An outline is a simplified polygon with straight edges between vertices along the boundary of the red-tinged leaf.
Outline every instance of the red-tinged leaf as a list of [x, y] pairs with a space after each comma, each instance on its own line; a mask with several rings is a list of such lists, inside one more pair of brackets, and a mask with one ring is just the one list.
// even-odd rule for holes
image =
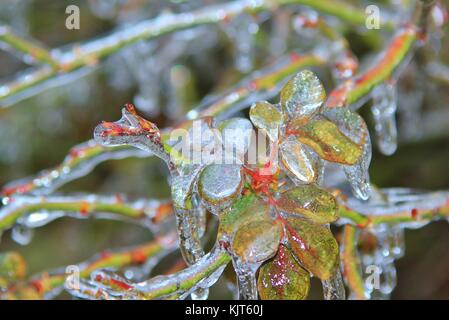
[[335, 273], [339, 264], [339, 249], [336, 241], [329, 229], [304, 218], [288, 217], [285, 224], [286, 229], [290, 246], [293, 252], [307, 270], [322, 280], [330, 279]]
[[232, 251], [239, 257], [241, 261], [249, 263], [259, 263], [265, 261], [270, 258], [273, 257], [277, 250], [282, 236], [282, 224], [277, 220], [272, 220], [268, 217], [265, 219], [261, 219], [249, 222], [241, 226], [234, 235], [231, 247]]
[[284, 246], [281, 244], [275, 258], [267, 262], [260, 268], [258, 279], [258, 290], [261, 300], [303, 300], [307, 298], [310, 286], [310, 275], [295, 259], [291, 252]]
[[335, 124], [324, 117], [318, 117], [309, 121], [305, 121], [300, 119], [294, 120], [289, 123], [287, 127], [287, 132], [296, 136], [299, 141], [307, 145], [311, 148], [323, 159], [328, 161], [350, 165], [357, 163], [361, 157], [363, 152], [363, 144], [357, 144], [341, 132]]
[[334, 222], [338, 217], [337, 203], [334, 197], [328, 192], [312, 184], [308, 185], [300, 186], [288, 190], [282, 193], [276, 202], [276, 206], [283, 212], [294, 214], [299, 214], [319, 224], [324, 224]]

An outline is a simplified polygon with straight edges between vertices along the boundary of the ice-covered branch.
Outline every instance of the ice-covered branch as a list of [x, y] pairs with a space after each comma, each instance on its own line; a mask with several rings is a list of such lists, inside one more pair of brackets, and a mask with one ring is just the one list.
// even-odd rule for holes
[[33, 63], [40, 63], [47, 64], [56, 69], [58, 63], [52, 56], [50, 51], [30, 40], [28, 40], [16, 34], [12, 31], [10, 27], [6, 26], [0, 26], [0, 43], [3, 43], [7, 45], [7, 49], [15, 50], [25, 55], [25, 61]]
[[132, 157], [148, 157], [148, 154], [138, 149], [120, 146], [112, 148], [107, 148], [97, 144], [93, 140], [89, 140], [72, 148], [61, 164], [54, 168], [43, 171], [36, 176], [15, 181], [9, 183], [1, 190], [0, 195], [6, 197], [12, 196], [15, 194], [24, 194], [45, 195], [49, 194], [64, 184], [87, 174], [97, 165], [102, 162], [108, 160]]
[[379, 198], [374, 199], [367, 203], [352, 198], [348, 199], [341, 197], [338, 198], [340, 204], [339, 209], [339, 213], [343, 223], [347, 221], [361, 228], [368, 228], [383, 224], [392, 225], [400, 225], [404, 227], [415, 228], [426, 224], [434, 220], [449, 218], [449, 192], [440, 191], [434, 192], [421, 192], [410, 189], [400, 189], [392, 188], [390, 189], [382, 189], [379, 193]]
[[221, 274], [225, 266], [229, 263], [231, 259], [227, 252], [217, 245], [211, 252], [203, 257], [195, 264], [174, 274], [157, 276], [147, 281], [136, 283], [132, 283], [126, 280], [108, 272], [94, 272], [91, 277], [91, 281], [82, 281], [80, 290], [69, 289], [70, 293], [81, 298], [98, 299], [182, 299], [198, 288], [207, 288], [213, 285]]
[[330, 94], [326, 104], [328, 108], [340, 107], [354, 105], [360, 106], [359, 101], [370, 93], [377, 86], [393, 77], [395, 72], [398, 68], [407, 58], [413, 47], [413, 45], [418, 38], [418, 32], [415, 26], [407, 26], [398, 32], [373, 64], [365, 71], [349, 79], [333, 90]]
[[344, 226], [341, 255], [344, 271], [346, 282], [348, 286], [351, 291], [351, 298], [358, 300], [364, 300], [369, 298], [366, 293], [366, 290], [363, 278], [360, 271], [360, 264], [359, 259], [357, 255], [357, 236], [356, 238], [357, 229], [355, 226], [349, 225]]
[[[176, 242], [170, 242], [152, 241], [142, 245], [124, 249], [116, 250], [108, 250], [101, 253], [84, 262], [80, 263], [69, 268], [61, 268], [56, 270], [43, 272], [32, 277], [27, 281], [19, 281], [11, 283], [6, 291], [0, 293], [0, 298], [5, 299], [50, 299], [58, 295], [63, 288], [65, 284], [75, 289], [77, 288], [76, 276], [79, 275], [79, 279], [87, 279], [96, 270], [105, 268], [119, 270], [129, 266], [140, 266], [143, 270], [145, 274], [149, 274], [153, 266], [174, 249]], [[75, 270], [77, 274], [74, 274]]]
[[68, 216], [76, 218], [86, 218], [91, 217], [129, 220], [138, 222], [151, 229], [155, 229], [156, 225], [165, 220], [172, 215], [172, 208], [171, 203], [164, 201], [143, 199], [131, 202], [124, 201], [121, 195], [111, 196], [81, 195], [67, 196], [50, 196], [42, 197], [22, 195], [17, 195], [8, 199], [8, 203], [0, 208], [0, 231], [10, 228], [17, 223], [28, 228], [35, 228], [46, 224], [49, 222], [59, 218]]
[[416, 42], [424, 39], [425, 35], [428, 16], [435, 1], [419, 1], [419, 3], [424, 2], [424, 5], [418, 5], [416, 12], [417, 17], [411, 22], [398, 31], [387, 46], [379, 55], [375, 62], [365, 71], [346, 81], [339, 86], [330, 93], [326, 106], [330, 108], [335, 107], [349, 106], [360, 107], [360, 100], [369, 94], [377, 86], [387, 81], [396, 80], [402, 70], [400, 67], [406, 63], [410, 57]]

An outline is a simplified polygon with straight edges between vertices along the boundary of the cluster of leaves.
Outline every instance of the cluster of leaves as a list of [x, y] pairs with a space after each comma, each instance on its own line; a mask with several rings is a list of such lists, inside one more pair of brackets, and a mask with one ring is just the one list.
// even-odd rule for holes
[[[213, 213], [218, 215], [220, 222], [218, 239], [229, 251], [237, 263], [256, 265], [266, 262], [260, 269], [258, 283], [260, 296], [264, 299], [304, 299], [308, 294], [310, 273], [323, 280], [327, 280], [333, 277], [339, 265], [339, 252], [338, 245], [327, 225], [338, 218], [337, 202], [331, 194], [318, 186], [325, 162], [333, 162], [348, 166], [356, 166], [362, 162], [369, 137], [363, 120], [357, 115], [345, 109], [322, 111], [326, 95], [322, 85], [316, 75], [309, 71], [303, 71], [291, 79], [281, 91], [279, 106], [260, 101], [251, 107], [250, 116], [252, 123], [269, 137], [271, 157], [268, 162], [255, 166], [248, 165], [243, 156], [249, 147], [250, 138], [243, 135], [232, 137], [243, 142], [235, 144], [242, 147], [237, 152], [237, 163], [231, 164], [204, 163], [200, 165], [187, 164], [186, 174], [176, 175], [172, 181], [172, 188], [175, 205], [183, 209], [192, 208], [192, 200], [199, 196], [201, 203]], [[227, 129], [238, 128], [252, 129], [251, 123], [245, 118], [233, 118], [222, 122], [216, 127], [225, 134]], [[210, 119], [202, 119], [202, 127], [210, 131], [214, 126]], [[354, 119], [363, 126], [354, 129]], [[211, 141], [200, 141], [199, 146], [208, 145]], [[280, 161], [274, 156], [279, 149]]]
[[[105, 144], [117, 144], [124, 143], [151, 150], [165, 160], [171, 169], [172, 197], [175, 209], [184, 214], [180, 219], [181, 232], [189, 227], [198, 209], [204, 207], [220, 218], [218, 240], [230, 253], [237, 265], [248, 265], [256, 269], [263, 263], [259, 273], [258, 283], [260, 296], [267, 299], [304, 299], [308, 294], [310, 273], [323, 280], [331, 279], [339, 267], [339, 252], [338, 245], [327, 225], [338, 219], [337, 203], [333, 195], [320, 187], [326, 162], [336, 163], [343, 166], [356, 194], [363, 199], [369, 196], [369, 184], [366, 171], [369, 164], [371, 148], [368, 131], [362, 118], [346, 108], [328, 108], [323, 105], [327, 95], [318, 77], [313, 72], [305, 70], [295, 75], [281, 90], [279, 104], [273, 105], [265, 101], [254, 104], [250, 110], [250, 120], [243, 118], [231, 118], [216, 125], [211, 117], [199, 119], [201, 136], [196, 139], [191, 123], [182, 125], [189, 127], [186, 149], [204, 154], [204, 148], [213, 144], [218, 132], [233, 140], [237, 150], [230, 155], [225, 148], [219, 150], [223, 161], [216, 164], [217, 155], [208, 159], [201, 158], [201, 163], [191, 161], [195, 154], [184, 157], [173, 151], [170, 143], [162, 143], [163, 138], [154, 125], [150, 125], [129, 106], [124, 109], [122, 119], [114, 123], [103, 123], [95, 133]], [[251, 145], [251, 133], [254, 126], [269, 138], [270, 159], [257, 165], [250, 164], [245, 157]], [[188, 230], [182, 237], [196, 237], [196, 230]], [[191, 255], [184, 253], [191, 264], [201, 255]], [[192, 241], [186, 246], [196, 246]]]

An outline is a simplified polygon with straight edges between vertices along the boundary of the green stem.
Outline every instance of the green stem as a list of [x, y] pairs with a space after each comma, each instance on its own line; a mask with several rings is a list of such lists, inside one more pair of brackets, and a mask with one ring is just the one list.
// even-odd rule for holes
[[187, 268], [177, 273], [165, 276], [159, 276], [148, 281], [144, 284], [143, 295], [144, 299], [154, 299], [168, 297], [179, 296], [193, 289], [200, 281], [209, 277], [220, 268], [226, 266], [231, 260], [230, 255], [220, 248], [216, 248], [210, 253], [203, 257], [198, 263]]
[[[120, 269], [130, 265], [138, 265], [143, 263], [148, 260], [157, 256], [164, 252], [166, 248], [156, 241], [129, 249], [112, 252], [104, 252], [95, 256], [86, 262], [80, 263], [77, 266], [80, 272], [79, 275], [81, 279], [85, 279], [89, 278], [92, 272], [99, 269], [110, 268]], [[68, 276], [64, 270], [60, 269], [53, 272], [44, 272], [32, 277], [30, 281], [13, 283], [5, 293], [0, 293], [1, 299], [41, 299], [45, 298], [45, 294], [49, 293], [54, 290], [63, 286]]]
[[54, 68], [57, 68], [58, 63], [52, 56], [50, 52], [46, 49], [36, 44], [32, 41], [28, 40], [13, 33], [10, 27], [2, 26], [0, 29], [0, 42], [3, 42], [18, 51], [31, 56], [35, 61], [50, 65]]
[[404, 62], [409, 52], [413, 49], [413, 45], [418, 38], [417, 29], [413, 26], [408, 26], [403, 29], [395, 36], [387, 47], [379, 56], [377, 60], [371, 67], [361, 74], [346, 81], [331, 92], [325, 106], [331, 108], [348, 106], [354, 104], [367, 95], [377, 86], [382, 83], [389, 80], [393, 75], [394, 71]]
[[343, 233], [343, 251], [341, 255], [343, 264], [345, 278], [349, 288], [355, 299], [359, 300], [363, 300], [367, 299], [363, 278], [360, 272], [360, 267], [357, 255], [357, 231], [356, 227], [349, 225], [345, 225]]
[[[21, 199], [18, 197], [12, 199], [13, 203], [0, 209], [0, 230], [5, 230], [12, 227], [16, 223], [18, 219], [32, 213], [46, 211], [50, 213], [64, 212], [65, 214], [72, 213], [77, 213], [81, 216], [87, 216], [104, 213], [110, 213], [120, 217], [135, 219], [141, 219], [146, 217], [153, 218], [159, 221], [168, 217], [173, 207], [168, 203], [162, 202], [153, 207], [148, 207], [138, 206], [132, 203], [123, 203], [120, 198], [113, 200], [109, 200], [98, 198], [91, 198], [87, 197], [74, 200], [73, 197], [49, 197], [43, 198], [33, 197], [33, 201], [27, 203], [26, 197]], [[13, 202], [19, 202], [18, 205]]]

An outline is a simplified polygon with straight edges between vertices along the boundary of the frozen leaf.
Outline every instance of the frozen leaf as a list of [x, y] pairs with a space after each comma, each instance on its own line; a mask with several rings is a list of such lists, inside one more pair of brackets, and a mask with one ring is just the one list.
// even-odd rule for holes
[[243, 187], [242, 171], [242, 167], [238, 165], [212, 164], [205, 167], [199, 176], [198, 185], [198, 191], [201, 198], [209, 208], [215, 208], [222, 209], [230, 205], [241, 192]]
[[281, 244], [277, 253], [273, 260], [266, 262], [260, 269], [258, 279], [258, 290], [261, 300], [303, 300], [307, 298], [310, 286], [310, 274], [302, 268], [288, 249]]
[[299, 119], [291, 121], [288, 125], [287, 132], [296, 136], [299, 141], [309, 146], [322, 158], [328, 161], [351, 165], [357, 163], [362, 155], [363, 149], [363, 145], [358, 145], [341, 132], [335, 124], [323, 117], [322, 117], [305, 122]]
[[249, 113], [250, 118], [253, 124], [259, 129], [265, 132], [269, 137], [271, 141], [278, 141], [279, 129], [282, 123], [282, 115], [278, 109], [274, 106], [266, 101], [262, 101], [256, 103], [251, 106]]
[[329, 229], [321, 225], [315, 223], [303, 218], [293, 217], [287, 217], [286, 227], [289, 243], [293, 252], [307, 270], [322, 280], [330, 279], [334, 274], [338, 267], [339, 263], [339, 249], [336, 241]]
[[299, 118], [308, 118], [317, 113], [325, 100], [326, 94], [322, 84], [316, 75], [312, 72], [308, 70], [304, 70], [295, 75], [284, 87], [281, 92], [280, 97], [281, 106], [292, 119]]
[[298, 179], [303, 182], [310, 183], [314, 182], [317, 178], [318, 169], [317, 171], [318, 163], [319, 159], [307, 149], [308, 147], [302, 144], [293, 136], [288, 136], [280, 145], [280, 150], [281, 160], [286, 169], [294, 175], [294, 177]]
[[317, 223], [322, 224], [330, 223], [338, 219], [337, 210], [337, 203], [334, 197], [328, 192], [312, 184], [293, 188], [286, 191], [281, 194], [279, 199], [276, 202], [278, 209], [284, 212], [292, 214], [299, 214]]
[[249, 263], [260, 263], [272, 257], [276, 252], [281, 239], [282, 227], [279, 221], [275, 220], [273, 221], [269, 219], [252, 221], [240, 226], [240, 227], [235, 234], [231, 245], [232, 251], [239, 257], [241, 261]]
[[359, 145], [363, 145], [365, 141], [369, 138], [369, 132], [366, 124], [363, 118], [358, 114], [347, 108], [324, 108], [322, 113], [325, 117], [333, 122], [338, 128], [342, 133], [354, 142]]
[[236, 164], [237, 162], [241, 163], [244, 155], [247, 151], [250, 144], [253, 127], [250, 121], [244, 118], [231, 118], [220, 123], [219, 127], [218, 127], [221, 132], [224, 147], [225, 161], [226, 164]]
[[225, 234], [229, 236], [233, 234], [237, 231], [240, 226], [251, 221], [260, 220], [264, 220], [269, 217], [270, 207], [267, 203], [260, 198], [254, 194], [248, 194], [233, 203], [231, 207], [220, 215], [220, 232]]
[[351, 185], [354, 194], [359, 198], [364, 200], [368, 199], [371, 193], [370, 179], [368, 170], [371, 160], [372, 147], [369, 132], [366, 124], [361, 116], [347, 108], [326, 108], [323, 112], [328, 118], [334, 122], [341, 131], [353, 141], [363, 146], [363, 152], [361, 157], [355, 164], [346, 166], [344, 168], [345, 173]]

